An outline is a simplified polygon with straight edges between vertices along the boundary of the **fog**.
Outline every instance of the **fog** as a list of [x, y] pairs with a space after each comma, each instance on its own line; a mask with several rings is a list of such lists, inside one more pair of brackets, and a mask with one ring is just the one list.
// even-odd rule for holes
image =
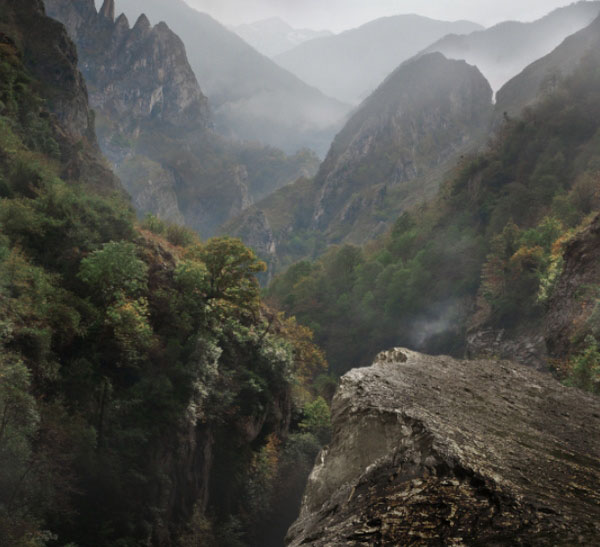
[[299, 0], [186, 0], [190, 5], [209, 14], [226, 24], [238, 24], [247, 23], [270, 17], [279, 17], [299, 28], [328, 29], [336, 32], [355, 27], [379, 17], [408, 13], [414, 13], [438, 19], [449, 20], [467, 19], [488, 26], [509, 19], [524, 21], [529, 21], [539, 18], [555, 8], [570, 4], [565, 0], [472, 0]]

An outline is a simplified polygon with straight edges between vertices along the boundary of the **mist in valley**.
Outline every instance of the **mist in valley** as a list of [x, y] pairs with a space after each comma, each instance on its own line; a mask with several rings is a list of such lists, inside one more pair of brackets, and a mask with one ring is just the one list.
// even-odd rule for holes
[[600, 1], [521, 0], [0, 0], [0, 547], [326, 547], [344, 545], [600, 545]]

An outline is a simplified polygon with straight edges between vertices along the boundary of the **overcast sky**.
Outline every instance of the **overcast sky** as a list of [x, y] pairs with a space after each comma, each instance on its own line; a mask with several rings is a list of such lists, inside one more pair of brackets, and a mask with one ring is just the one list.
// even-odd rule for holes
[[489, 26], [506, 19], [528, 21], [539, 18], [555, 8], [569, 4], [570, 0], [185, 0], [191, 5], [208, 13], [225, 24], [237, 24], [254, 21], [275, 16], [279, 17], [296, 27], [305, 27], [315, 29], [328, 29], [337, 32], [348, 28], [352, 28], [379, 17], [398, 14], [415, 13], [443, 20], [467, 19]]

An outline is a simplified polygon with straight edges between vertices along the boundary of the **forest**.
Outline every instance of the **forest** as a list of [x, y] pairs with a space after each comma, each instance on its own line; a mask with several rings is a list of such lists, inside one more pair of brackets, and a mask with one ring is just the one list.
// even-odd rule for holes
[[[233, 31], [179, 1], [172, 3], [188, 41], [192, 22], [207, 31], [191, 38], [232, 47], [222, 55], [223, 73], [202, 48], [193, 51], [163, 22], [152, 26], [145, 14], [130, 28], [126, 15], [115, 18], [115, 1], [72, 0], [0, 0], [0, 547], [279, 547], [287, 545], [389, 545], [390, 530], [425, 541], [409, 527], [416, 518], [442, 542], [463, 535], [477, 544], [513, 544], [502, 523], [524, 533], [539, 525], [541, 541], [565, 538], [551, 526], [565, 527], [542, 493], [526, 499], [519, 492], [537, 488], [535, 473], [566, 477], [575, 468], [564, 503], [574, 514], [597, 501], [596, 411], [600, 392], [600, 77], [599, 19], [600, 2], [581, 2], [526, 25], [532, 42], [562, 21], [575, 39], [549, 41], [542, 61], [515, 75], [500, 111], [487, 77], [508, 71], [500, 59], [484, 59], [479, 68], [433, 51], [403, 60], [374, 93], [354, 107], [322, 94], [233, 36]], [[513, 24], [489, 28], [466, 21], [450, 24], [410, 15], [440, 40], [448, 28], [465, 26], [474, 45]], [[204, 67], [224, 97], [204, 96], [193, 67]], [[313, 38], [335, 45], [340, 35], [364, 48], [364, 31]], [[490, 409], [501, 414], [497, 430], [478, 427]], [[352, 528], [341, 544], [332, 541], [337, 519]], [[248, 132], [257, 131], [286, 142], [286, 147], [248, 138]], [[600, 533], [591, 508], [585, 537]], [[338, 133], [324, 162], [315, 154]], [[294, 527], [310, 530], [318, 516], [318, 531], [294, 537]], [[277, 113], [288, 105], [300, 120], [284, 119]], [[544, 72], [535, 100], [525, 96], [537, 81]], [[240, 72], [249, 85], [226, 83]], [[534, 466], [518, 458], [546, 457]]]
[[[196, 545], [199, 533], [204, 545], [240, 545], [242, 535], [261, 534], [275, 510], [294, 513], [313, 459], [328, 435], [329, 409], [312, 382], [327, 366], [322, 352], [313, 344], [311, 331], [262, 303], [256, 275], [266, 266], [238, 240], [222, 237], [201, 242], [191, 230], [149, 217], [140, 222], [121, 191], [94, 191], [84, 184], [61, 179], [66, 154], [82, 154], [75, 144], [65, 143], [39, 92], [44, 87], [27, 72], [17, 46], [5, 39], [0, 46], [0, 149], [0, 302], [0, 545], [15, 546], [72, 545], [125, 545], [176, 538], [184, 545]], [[174, 496], [175, 488], [202, 503], [209, 492], [198, 492], [198, 483], [211, 490], [211, 514], [189, 513], [188, 507]], [[204, 483], [205, 467], [214, 460], [216, 467], [209, 487]]]
[[[268, 299], [314, 330], [317, 343], [325, 350], [333, 371], [341, 375], [355, 366], [367, 364], [381, 347], [406, 346], [459, 356], [465, 353], [466, 331], [477, 322], [516, 331], [525, 324], [543, 323], [547, 303], [561, 272], [563, 251], [569, 240], [594, 219], [600, 206], [599, 150], [600, 136], [600, 62], [596, 54], [589, 56], [573, 76], [561, 82], [541, 102], [518, 119], [507, 119], [484, 153], [463, 158], [432, 201], [400, 217], [389, 233], [362, 248], [346, 245], [329, 249], [320, 260], [298, 262], [274, 280], [267, 291]], [[599, 314], [598, 285], [585, 288], [595, 305], [586, 323], [581, 325], [567, 363], [556, 364], [568, 381], [597, 390], [597, 368], [579, 369], [598, 352]]]

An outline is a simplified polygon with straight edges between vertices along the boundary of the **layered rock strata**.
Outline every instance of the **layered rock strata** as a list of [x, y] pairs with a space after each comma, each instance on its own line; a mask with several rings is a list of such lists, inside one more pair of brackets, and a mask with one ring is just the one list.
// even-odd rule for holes
[[596, 545], [600, 539], [600, 400], [577, 390], [564, 387], [549, 376], [508, 361], [460, 361], [447, 357], [430, 357], [402, 349], [381, 353], [372, 367], [353, 370], [343, 378], [333, 404], [333, 441], [320, 455], [308, 482], [300, 517], [288, 533], [287, 546], [396, 545]]

